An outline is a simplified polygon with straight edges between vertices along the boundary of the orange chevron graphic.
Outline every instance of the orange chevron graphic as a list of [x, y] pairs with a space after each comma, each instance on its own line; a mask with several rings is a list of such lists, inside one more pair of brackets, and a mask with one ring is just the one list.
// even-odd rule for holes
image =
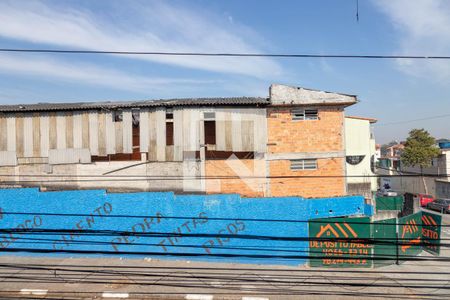
[[419, 229], [415, 220], [411, 220], [411, 223], [413, 227], [414, 232], [418, 231]]
[[404, 237], [407, 232], [412, 233], [417, 232], [419, 230], [417, 224], [416, 226], [416, 222], [413, 220], [411, 220], [407, 222], [406, 223], [402, 228], [402, 238], [404, 238]]
[[343, 223], [346, 228], [350, 231], [355, 238], [358, 237], [358, 236], [354, 230], [346, 223], [345, 222]]
[[[341, 224], [335, 223], [334, 222], [334, 226], [341, 232], [343, 236], [347, 238], [349, 237], [349, 232], [354, 238], [358, 237], [358, 236], [354, 230], [345, 222], [342, 224], [346, 227], [345, 228], [340, 225]], [[338, 232], [332, 225], [333, 224], [328, 224], [324, 226], [320, 226], [320, 231], [317, 233], [316, 238], [320, 237], [328, 231], [332, 233], [336, 238], [340, 237], [339, 233]], [[331, 233], [326, 234], [329, 236], [330, 234]], [[344, 229], [346, 228], [347, 230]]]
[[403, 245], [401, 246], [401, 250], [404, 252], [411, 247], [413, 246], [410, 244], [419, 244], [421, 239], [420, 237], [417, 238], [413, 240], [410, 240], [408, 245]]
[[438, 226], [439, 225], [435, 222], [434, 218], [433, 218], [430, 216], [428, 216], [429, 219], [434, 226]]
[[337, 228], [341, 231], [346, 238], [348, 238], [348, 235], [345, 231], [338, 223], [334, 223]]
[[323, 234], [329, 230], [336, 236], [334, 237], [339, 237], [339, 235], [336, 231], [331, 225], [332, 224], [327, 224], [326, 226], [322, 226], [321, 224], [320, 229], [320, 230], [318, 234], [316, 236], [317, 238], [322, 236]]
[[431, 225], [430, 221], [428, 219], [424, 214], [422, 217], [422, 222], [426, 224], [427, 225]]

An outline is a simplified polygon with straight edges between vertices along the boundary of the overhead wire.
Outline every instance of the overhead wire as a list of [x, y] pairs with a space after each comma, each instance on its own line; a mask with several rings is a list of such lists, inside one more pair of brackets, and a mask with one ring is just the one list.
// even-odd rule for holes
[[204, 52], [182, 52], [160, 51], [125, 51], [103, 50], [61, 49], [50, 49], [0, 48], [0, 52], [19, 53], [42, 53], [65, 54], [103, 54], [126, 55], [143, 55], [166, 56], [193, 56], [216, 57], [267, 57], [290, 58], [330, 58], [353, 59], [397, 59], [446, 60], [450, 59], [450, 56], [444, 55], [379, 55], [343, 54], [317, 54], [295, 53], [285, 54], [277, 53], [238, 53], [224, 52], [220, 53]]

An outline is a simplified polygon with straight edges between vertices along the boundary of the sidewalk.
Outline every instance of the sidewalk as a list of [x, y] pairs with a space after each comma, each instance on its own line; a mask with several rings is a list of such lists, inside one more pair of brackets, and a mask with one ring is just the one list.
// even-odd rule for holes
[[248, 265], [178, 261], [164, 261], [136, 259], [88, 258], [47, 258], [25, 257], [0, 257], [1, 274], [0, 285], [0, 296], [10, 298], [81, 299], [104, 298], [155, 299], [243, 299], [247, 300], [280, 299], [322, 299], [327, 296], [333, 296], [333, 299], [347, 299], [355, 297], [377, 299], [393, 298], [398, 299], [418, 298], [423, 299], [449, 299], [450, 265], [443, 265], [436, 262], [408, 262], [399, 266], [391, 266], [375, 269], [338, 269], [328, 270], [299, 267]]

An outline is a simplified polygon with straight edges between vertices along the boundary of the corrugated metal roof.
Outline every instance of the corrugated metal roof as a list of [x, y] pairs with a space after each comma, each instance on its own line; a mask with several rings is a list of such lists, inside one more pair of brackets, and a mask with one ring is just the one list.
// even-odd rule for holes
[[56, 111], [79, 110], [102, 109], [136, 108], [154, 107], [191, 106], [219, 106], [223, 105], [244, 106], [270, 105], [270, 99], [261, 97], [228, 97], [226, 98], [191, 98], [169, 99], [135, 101], [119, 102], [92, 102], [70, 103], [42, 103], [32, 104], [10, 105], [0, 105], [0, 112], [22, 112], [45, 111]]

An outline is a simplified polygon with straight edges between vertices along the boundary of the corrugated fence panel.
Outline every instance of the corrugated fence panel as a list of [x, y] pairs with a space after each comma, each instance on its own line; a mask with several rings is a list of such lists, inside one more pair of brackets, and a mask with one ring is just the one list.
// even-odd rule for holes
[[41, 155], [41, 147], [40, 143], [41, 139], [40, 132], [40, 117], [39, 113], [34, 113], [33, 116], [32, 127], [33, 125], [33, 157], [40, 157]]
[[66, 148], [70, 149], [73, 148], [74, 148], [74, 137], [73, 118], [73, 113], [71, 112], [67, 112], [66, 115]]
[[90, 143], [89, 124], [89, 113], [87, 112], [83, 112], [82, 115], [82, 148], [86, 148], [90, 149]]
[[173, 112], [173, 116], [174, 138], [174, 161], [182, 161], [183, 159], [183, 110], [181, 109], [174, 109]]
[[148, 109], [142, 109], [140, 112], [140, 152], [147, 153], [149, 148], [149, 113]]
[[33, 157], [33, 118], [32, 114], [28, 113], [24, 115], [23, 122], [23, 133], [22, 131], [23, 137], [23, 156], [26, 157]]
[[62, 112], [57, 112], [56, 115], [56, 127], [57, 149], [66, 149], [67, 147], [66, 134], [66, 114]]
[[232, 127], [232, 151], [243, 151], [242, 140], [242, 129], [241, 122], [242, 120], [241, 109], [234, 109], [231, 111]]
[[123, 153], [132, 153], [133, 151], [132, 146], [132, 135], [133, 131], [132, 114], [131, 110], [124, 110], [123, 113], [123, 122], [122, 120], [123, 126]]
[[265, 108], [263, 109], [259, 109], [258, 108], [256, 117], [255, 134], [255, 148], [256, 152], [262, 153], [266, 153], [267, 151], [267, 123], [266, 110]]
[[16, 150], [16, 127], [15, 116], [11, 114], [7, 114], [6, 116], [7, 130], [7, 151], [11, 151], [15, 152]]
[[98, 115], [98, 155], [101, 156], [106, 156], [107, 152], [106, 149], [106, 127], [105, 129], [106, 123], [106, 114], [103, 112], [99, 112]]
[[159, 161], [165, 161], [166, 159], [166, 112], [165, 108], [160, 108], [155, 111], [156, 117], [156, 151], [156, 160]]
[[106, 154], [115, 154], [116, 152], [115, 148], [116, 148], [116, 141], [115, 128], [116, 130], [115, 123], [112, 117], [114, 117], [112, 112], [109, 112], [105, 113], [105, 123], [106, 143]]
[[39, 126], [40, 134], [40, 156], [43, 157], [48, 157], [49, 145], [49, 115], [44, 113], [40, 115], [40, 128]]
[[150, 110], [149, 115], [148, 130], [149, 128], [148, 135], [149, 142], [148, 153], [148, 159], [151, 161], [156, 161], [157, 159], [157, 135], [156, 137], [157, 131], [157, 123], [156, 125], [157, 120], [156, 113], [157, 115], [156, 110]]
[[89, 149], [76, 149], [70, 148], [72, 149], [49, 149], [49, 164], [65, 164], [86, 163], [91, 163], [91, 157]]
[[17, 114], [15, 120], [15, 125], [16, 131], [15, 129], [16, 139], [16, 148], [17, 156], [19, 157], [23, 157], [24, 147], [23, 142], [24, 138], [23, 131], [23, 114]]
[[91, 154], [91, 155], [95, 156], [99, 155], [99, 151], [98, 138], [99, 134], [98, 127], [98, 113], [95, 111], [90, 111], [88, 116], [89, 122], [89, 147]]
[[54, 113], [50, 113], [49, 120], [49, 149], [56, 149], [57, 147], [57, 127], [56, 114]]
[[114, 122], [115, 130], [115, 152], [118, 153], [123, 153], [123, 121], [119, 121], [121, 122]]
[[187, 108], [183, 110], [183, 137], [184, 151], [199, 151], [200, 148], [199, 133], [200, 112], [198, 108]]
[[225, 116], [224, 110], [221, 108], [217, 108], [215, 111], [215, 119], [216, 125], [215, 129], [216, 139], [216, 150], [219, 151], [225, 151], [225, 124], [224, 120]]
[[6, 151], [7, 149], [7, 121], [6, 116], [2, 113], [0, 113], [0, 151]]
[[78, 149], [83, 147], [83, 136], [82, 119], [83, 113], [81, 112], [74, 112], [73, 115], [73, 148], [78, 148]]
[[0, 166], [16, 166], [17, 164], [17, 159], [16, 152], [14, 151], [0, 151]]

